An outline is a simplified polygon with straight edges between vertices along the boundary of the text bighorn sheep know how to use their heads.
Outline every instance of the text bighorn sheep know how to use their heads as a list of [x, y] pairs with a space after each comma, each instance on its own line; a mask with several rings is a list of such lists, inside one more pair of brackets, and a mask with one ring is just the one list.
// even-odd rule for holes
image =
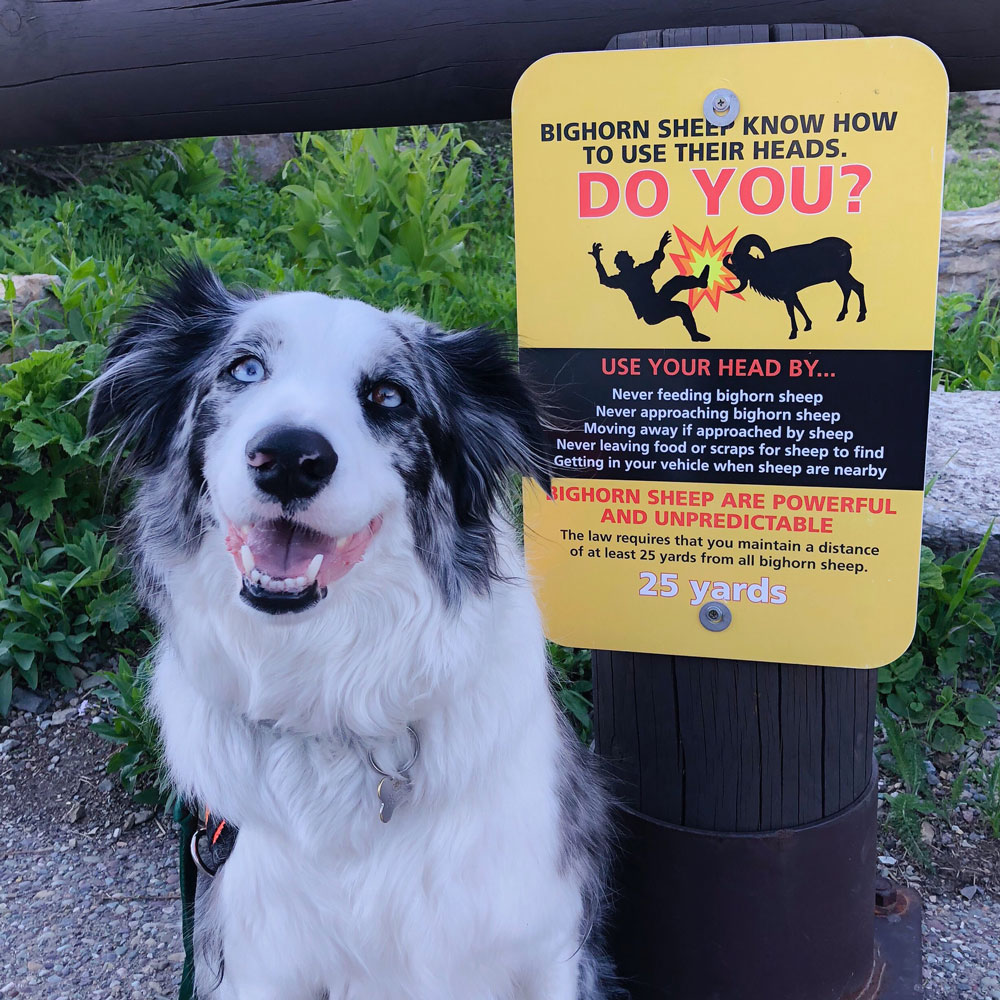
[[[836, 320], [841, 321], [846, 317], [850, 293], [854, 290], [859, 300], [858, 322], [864, 321], [867, 315], [863, 284], [850, 273], [852, 264], [851, 245], [839, 237], [827, 237], [808, 244], [785, 247], [772, 251], [764, 238], [754, 233], [741, 238], [723, 261], [724, 265], [741, 283], [728, 294], [737, 294], [749, 287], [764, 297], [784, 302], [791, 322], [790, 339], [796, 339], [798, 330], [794, 310], [798, 309], [805, 321], [804, 331], [811, 330], [812, 323], [798, 297], [798, 292], [811, 286], [828, 282], [836, 282], [843, 293], [843, 306]], [[759, 257], [750, 253], [754, 249], [761, 251]]]

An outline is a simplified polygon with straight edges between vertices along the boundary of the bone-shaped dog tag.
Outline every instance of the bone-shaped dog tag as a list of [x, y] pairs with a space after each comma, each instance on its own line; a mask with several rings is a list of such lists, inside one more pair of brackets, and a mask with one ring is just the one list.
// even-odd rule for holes
[[377, 794], [381, 804], [378, 818], [385, 824], [390, 820], [397, 805], [407, 800], [411, 790], [411, 783], [404, 778], [386, 777], [381, 778], [377, 788]]

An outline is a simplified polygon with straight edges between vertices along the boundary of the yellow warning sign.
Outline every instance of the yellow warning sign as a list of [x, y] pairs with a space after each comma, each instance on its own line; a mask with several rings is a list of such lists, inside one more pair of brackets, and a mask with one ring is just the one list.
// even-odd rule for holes
[[551, 638], [572, 646], [874, 668], [900, 655], [912, 637], [916, 600], [948, 89], [944, 69], [931, 50], [910, 39], [880, 38], [566, 54], [547, 57], [527, 69], [514, 94], [513, 117], [518, 317], [522, 367], [541, 387], [555, 415], [550, 440], [556, 474], [550, 495], [525, 487], [525, 544]]

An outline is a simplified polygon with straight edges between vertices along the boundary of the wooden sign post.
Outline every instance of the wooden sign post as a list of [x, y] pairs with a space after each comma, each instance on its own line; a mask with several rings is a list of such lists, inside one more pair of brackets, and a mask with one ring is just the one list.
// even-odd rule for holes
[[[932, 52], [908, 39], [837, 39], [777, 45], [734, 45], [559, 55], [539, 61], [521, 78], [513, 102], [519, 325], [522, 365], [546, 390], [557, 411], [552, 444], [558, 471], [551, 497], [525, 487], [526, 546], [550, 637], [565, 644], [620, 651], [595, 653], [596, 744], [618, 777], [628, 834], [615, 921], [615, 954], [636, 998], [799, 1000], [884, 996], [894, 975], [874, 937], [874, 669], [905, 651], [914, 626], [948, 85]], [[757, 30], [750, 26], [713, 31], [718, 43], [752, 41]]]

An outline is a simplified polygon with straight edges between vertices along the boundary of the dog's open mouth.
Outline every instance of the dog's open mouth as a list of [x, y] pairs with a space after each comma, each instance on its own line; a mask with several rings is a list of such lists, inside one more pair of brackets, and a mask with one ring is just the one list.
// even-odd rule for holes
[[362, 560], [367, 547], [383, 522], [381, 516], [376, 516], [363, 529], [349, 536], [337, 537], [327, 535], [292, 520], [283, 518], [238, 526], [230, 523], [226, 543], [243, 578], [240, 597], [257, 610], [272, 614], [303, 611], [326, 596], [328, 585], [346, 575], [350, 569]]

